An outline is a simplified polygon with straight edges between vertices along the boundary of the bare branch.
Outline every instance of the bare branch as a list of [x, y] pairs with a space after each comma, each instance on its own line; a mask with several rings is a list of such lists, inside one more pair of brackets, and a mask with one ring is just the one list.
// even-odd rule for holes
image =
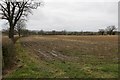
[[[29, 13], [32, 13], [31, 9], [36, 9], [39, 5], [40, 7], [40, 3], [35, 3], [33, 0], [29, 0], [23, 1], [25, 0], [21, 1], [10, 2], [7, 0], [3, 0], [2, 4], [1, 2], [0, 5], [0, 12], [1, 10], [0, 15], [2, 15], [2, 17], [0, 18], [8, 20], [9, 25], [10, 27], [9, 38], [13, 38], [14, 36], [13, 37], [14, 33], [14, 28], [19, 20], [22, 19], [24, 19], [25, 20], [28, 16]], [[33, 3], [31, 2], [33, 1]]]

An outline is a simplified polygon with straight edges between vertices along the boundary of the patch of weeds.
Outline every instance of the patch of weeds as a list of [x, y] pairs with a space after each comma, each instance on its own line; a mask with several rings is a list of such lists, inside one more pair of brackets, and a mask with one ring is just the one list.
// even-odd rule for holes
[[95, 66], [90, 64], [86, 64], [88, 65], [83, 66], [82, 70], [86, 73], [86, 75], [91, 77], [92, 79], [92, 77], [97, 78], [118, 78], [118, 64], [107, 64], [97, 65]]

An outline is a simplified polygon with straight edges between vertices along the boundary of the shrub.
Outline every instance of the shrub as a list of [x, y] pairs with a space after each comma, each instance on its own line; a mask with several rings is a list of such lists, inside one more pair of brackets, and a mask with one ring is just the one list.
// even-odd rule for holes
[[16, 57], [15, 51], [15, 47], [13, 42], [12, 41], [8, 39], [7, 41], [6, 38], [4, 42], [3, 40], [2, 50], [3, 58], [3, 70], [7, 68], [7, 69], [12, 67], [14, 65]]

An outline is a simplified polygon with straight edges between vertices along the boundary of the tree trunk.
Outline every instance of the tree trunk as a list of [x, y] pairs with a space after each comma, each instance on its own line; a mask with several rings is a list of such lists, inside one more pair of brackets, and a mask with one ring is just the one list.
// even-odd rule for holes
[[10, 25], [9, 32], [9, 37], [14, 43], [14, 27], [11, 23]]
[[18, 30], [19, 38], [21, 35], [21, 30]]
[[110, 35], [112, 35], [112, 31], [110, 31]]

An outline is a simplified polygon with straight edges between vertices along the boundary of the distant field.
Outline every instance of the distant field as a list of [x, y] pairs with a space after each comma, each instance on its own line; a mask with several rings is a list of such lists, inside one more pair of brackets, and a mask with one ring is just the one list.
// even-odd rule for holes
[[118, 76], [118, 51], [118, 37], [116, 36], [63, 36], [57, 35], [59, 36], [36, 36], [24, 37], [18, 40], [16, 44], [16, 48], [18, 53], [18, 67], [13, 71], [4, 77], [27, 78], [73, 78], [117, 78]]

